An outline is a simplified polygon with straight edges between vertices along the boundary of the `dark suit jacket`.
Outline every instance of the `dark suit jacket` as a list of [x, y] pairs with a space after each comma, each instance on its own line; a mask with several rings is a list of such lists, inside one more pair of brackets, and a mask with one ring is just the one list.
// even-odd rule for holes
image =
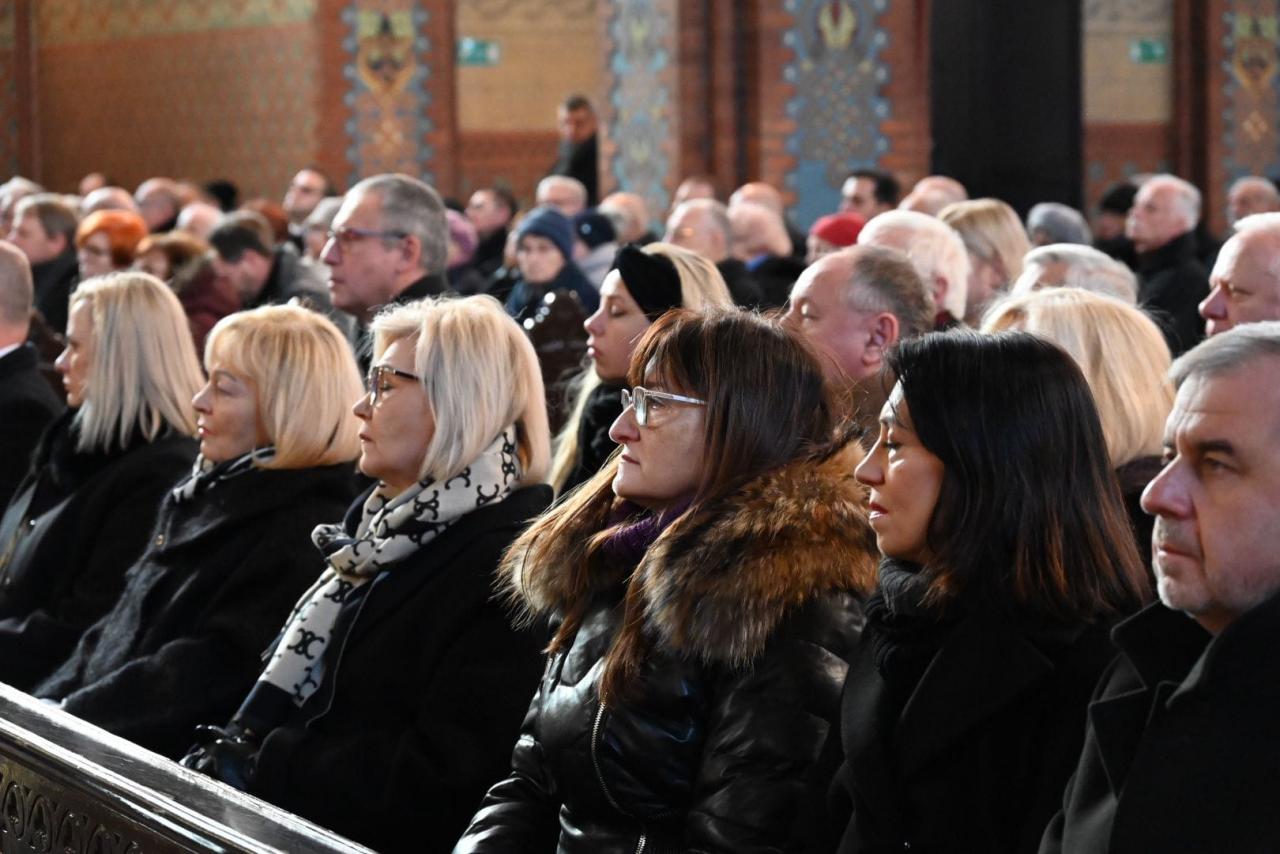
[[45, 427], [64, 409], [64, 405], [37, 370], [38, 358], [33, 346], [23, 344], [0, 359], [0, 507], [6, 506], [29, 469], [31, 456]]
[[1280, 655], [1280, 594], [1242, 615], [1214, 639], [1190, 618], [1156, 603], [1115, 628], [1114, 639], [1122, 654], [1101, 681], [1089, 711], [1089, 724], [1083, 751], [1059, 812], [1043, 839], [1041, 854], [1064, 852], [1272, 852], [1280, 850]]
[[1209, 293], [1208, 274], [1197, 258], [1197, 244], [1194, 232], [1188, 232], [1159, 248], [1138, 257], [1139, 288], [1138, 303], [1153, 317], [1164, 333], [1172, 353], [1175, 357], [1196, 345], [1204, 336], [1204, 321], [1198, 313], [1198, 305]]

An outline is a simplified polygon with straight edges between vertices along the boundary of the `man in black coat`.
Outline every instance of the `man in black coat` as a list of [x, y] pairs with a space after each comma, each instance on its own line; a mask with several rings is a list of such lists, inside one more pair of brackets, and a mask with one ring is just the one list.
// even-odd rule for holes
[[38, 359], [35, 349], [26, 344], [32, 307], [33, 286], [30, 268], [24, 255], [8, 243], [0, 243], [0, 413], [4, 413], [0, 420], [0, 506], [6, 505], [27, 471], [32, 453], [45, 426], [64, 409], [64, 405], [37, 370]]
[[557, 110], [557, 124], [560, 141], [557, 160], [546, 174], [572, 177], [581, 182], [587, 191], [586, 205], [593, 208], [598, 202], [598, 161], [597, 116], [591, 103], [584, 95], [577, 94], [567, 97]]
[[1274, 514], [1280, 503], [1280, 455], [1274, 453], [1280, 434], [1280, 321], [1249, 324], [1213, 337], [1176, 362], [1171, 373], [1179, 391], [1166, 429], [1166, 466], [1147, 488], [1141, 503], [1156, 518], [1152, 559], [1161, 600], [1115, 628], [1114, 639], [1122, 652], [1095, 691], [1083, 753], [1062, 805], [1043, 840], [1040, 852], [1273, 851], [1280, 849], [1280, 659], [1280, 529]]
[[23, 198], [16, 207], [14, 224], [6, 239], [20, 249], [30, 263], [34, 289], [34, 305], [54, 332], [62, 333], [66, 328], [70, 295], [79, 277], [74, 238], [78, 223], [75, 211], [55, 195], [42, 193]]
[[1157, 175], [1147, 180], [1139, 190], [1126, 222], [1126, 233], [1136, 248], [1139, 280], [1138, 302], [1161, 326], [1172, 353], [1177, 356], [1194, 346], [1204, 335], [1197, 305], [1209, 294], [1208, 274], [1197, 256], [1200, 247], [1195, 232], [1200, 215], [1201, 198], [1198, 190], [1191, 184], [1172, 175]]
[[493, 275], [503, 264], [504, 251], [511, 222], [519, 206], [511, 193], [503, 188], [491, 187], [476, 190], [468, 201], [465, 214], [470, 222], [475, 226], [479, 240], [473, 261], [475, 268], [487, 278]]

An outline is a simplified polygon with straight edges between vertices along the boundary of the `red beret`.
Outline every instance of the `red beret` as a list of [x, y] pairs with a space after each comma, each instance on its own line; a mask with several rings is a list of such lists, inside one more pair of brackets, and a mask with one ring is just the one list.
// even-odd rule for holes
[[810, 234], [836, 246], [845, 247], [854, 245], [865, 223], [862, 217], [850, 212], [842, 212], [821, 217], [813, 225], [810, 230]]

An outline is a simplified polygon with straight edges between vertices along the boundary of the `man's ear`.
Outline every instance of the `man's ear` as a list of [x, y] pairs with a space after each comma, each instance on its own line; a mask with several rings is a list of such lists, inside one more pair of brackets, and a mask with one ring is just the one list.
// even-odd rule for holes
[[54, 232], [56, 233], [50, 238], [53, 239], [58, 247], [56, 254], [62, 254], [70, 245], [70, 239], [64, 234], [60, 232]]
[[422, 244], [420, 239], [414, 235], [409, 235], [402, 239], [401, 258], [405, 269], [420, 269], [422, 260]]
[[869, 367], [877, 367], [883, 362], [886, 349], [898, 341], [900, 328], [898, 318], [890, 312], [881, 312], [873, 317], [867, 329], [868, 340], [867, 345], [863, 350], [862, 359], [863, 363]]

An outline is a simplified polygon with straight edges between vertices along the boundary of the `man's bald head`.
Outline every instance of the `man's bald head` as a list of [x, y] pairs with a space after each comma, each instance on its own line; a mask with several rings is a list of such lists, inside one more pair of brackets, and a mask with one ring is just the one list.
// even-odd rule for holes
[[782, 257], [789, 255], [791, 250], [791, 241], [780, 213], [766, 206], [751, 202], [741, 202], [728, 208], [731, 231], [731, 252], [733, 256], [745, 262], [763, 255]]
[[965, 201], [969, 198], [966, 188], [958, 181], [945, 175], [930, 175], [919, 180], [908, 195], [900, 203], [898, 209], [936, 216], [947, 206], [957, 202]]
[[1199, 304], [1199, 312], [1206, 322], [1206, 335], [1214, 336], [1242, 324], [1280, 319], [1280, 211], [1252, 215], [1241, 220], [1236, 224], [1237, 232], [1222, 246], [1210, 276], [1210, 294]]
[[135, 213], [140, 213], [138, 206], [131, 194], [123, 188], [116, 186], [107, 186], [93, 191], [82, 199], [80, 207], [80, 213], [82, 218], [98, 211], [107, 210], [123, 210]]
[[1266, 178], [1255, 176], [1247, 176], [1237, 180], [1232, 184], [1228, 194], [1228, 221], [1233, 225], [1243, 218], [1254, 214], [1280, 211], [1280, 191], [1273, 182]]
[[727, 207], [714, 199], [693, 199], [677, 206], [668, 219], [663, 240], [698, 254], [714, 263], [719, 263], [730, 256], [731, 238], [731, 225]]
[[617, 242], [622, 245], [639, 241], [649, 228], [649, 212], [646, 202], [639, 194], [627, 192], [615, 192], [604, 198], [598, 206], [599, 212], [612, 215], [619, 227], [615, 228]]
[[784, 212], [784, 202], [781, 194], [773, 185], [763, 182], [749, 182], [740, 187], [731, 195], [729, 203], [730, 208], [743, 204], [755, 204], [768, 208], [781, 216]]
[[570, 219], [586, 209], [588, 200], [587, 188], [575, 178], [557, 175], [544, 178], [539, 183], [536, 190], [536, 205], [541, 206], [549, 206], [555, 208]]

